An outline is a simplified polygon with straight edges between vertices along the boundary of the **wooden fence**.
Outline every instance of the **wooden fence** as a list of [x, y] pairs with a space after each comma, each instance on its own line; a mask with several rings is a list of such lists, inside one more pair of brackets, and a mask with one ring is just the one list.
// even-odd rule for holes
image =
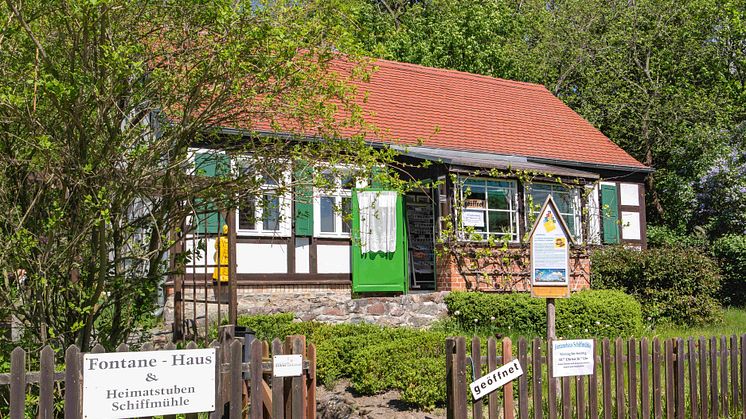
[[[233, 339], [228, 331], [220, 341], [213, 341], [210, 346], [216, 348], [217, 364], [221, 367], [216, 369], [216, 411], [208, 412], [211, 419], [226, 417], [231, 419], [248, 418], [315, 418], [316, 408], [315, 396], [316, 378], [316, 351], [313, 343], [306, 348], [304, 336], [290, 336], [283, 342], [275, 338], [271, 345], [271, 351], [268, 343], [256, 340], [249, 345], [249, 362], [243, 362], [243, 339]], [[9, 385], [9, 411], [11, 419], [22, 419], [31, 415], [36, 418], [47, 419], [63, 416], [67, 419], [77, 419], [82, 417], [82, 353], [77, 346], [69, 346], [65, 353], [64, 371], [55, 371], [55, 352], [47, 345], [41, 351], [39, 360], [40, 370], [28, 372], [26, 366], [27, 352], [20, 348], [15, 348], [11, 355], [11, 373], [0, 374], [0, 391], [6, 391]], [[303, 354], [303, 376], [286, 378], [273, 376], [271, 356], [277, 354]], [[32, 394], [38, 402], [31, 406], [26, 406], [27, 394]], [[105, 348], [96, 345], [92, 353], [103, 353]], [[63, 407], [55, 413], [55, 402], [65, 402]], [[119, 345], [118, 352], [128, 352], [128, 345]], [[195, 419], [200, 416], [196, 413], [186, 414], [186, 419]], [[197, 345], [190, 341], [186, 349], [196, 349]], [[152, 345], [144, 345], [142, 351], [153, 350]], [[176, 415], [166, 415], [163, 419], [175, 419]], [[174, 344], [169, 344], [163, 349], [175, 349]], [[0, 409], [0, 419], [4, 415]]]
[[[541, 418], [616, 419], [660, 418], [675, 419], [746, 418], [746, 367], [746, 335], [728, 337], [659, 339], [597, 340], [594, 346], [596, 363], [593, 375], [550, 379], [546, 343], [538, 338], [531, 341], [520, 339], [516, 349], [509, 338], [498, 341], [489, 338], [486, 350], [481, 346], [479, 338], [473, 338], [469, 349], [464, 337], [448, 338], [446, 342], [447, 402], [447, 418], [466, 419], [470, 411], [473, 418], [537, 419]], [[468, 383], [516, 357], [525, 372], [520, 378], [476, 402], [469, 399]]]

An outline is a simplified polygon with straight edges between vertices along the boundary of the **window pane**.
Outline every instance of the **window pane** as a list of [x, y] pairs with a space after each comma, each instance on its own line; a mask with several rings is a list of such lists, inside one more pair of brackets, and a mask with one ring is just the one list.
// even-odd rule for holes
[[553, 197], [557, 206], [558, 210], [562, 213], [572, 213], [574, 204], [572, 197], [572, 195], [566, 192], [562, 193], [554, 192]]
[[506, 191], [498, 190], [488, 190], [488, 209], [500, 209], [509, 210], [509, 203], [507, 193]]
[[341, 179], [341, 185], [342, 189], [349, 190], [351, 190], [355, 185], [355, 181], [353, 177], [349, 175], [343, 175]]
[[246, 230], [255, 230], [256, 205], [254, 200], [249, 198], [240, 206], [238, 210], [239, 220], [239, 229]]
[[273, 178], [268, 176], [264, 176], [262, 179], [265, 186], [277, 186], [278, 184], [277, 180]]
[[279, 199], [276, 195], [272, 194], [264, 194], [264, 205], [262, 209], [263, 211], [263, 230], [279, 230]]
[[511, 233], [510, 212], [505, 212], [489, 211], [489, 229], [490, 233]]
[[576, 236], [575, 221], [575, 217], [571, 215], [562, 215], [563, 218], [566, 224], [571, 235]]
[[546, 199], [549, 194], [549, 192], [542, 190], [532, 189], [531, 193], [532, 201], [532, 210], [537, 211], [539, 210], [546, 200]]
[[334, 197], [322, 196], [320, 199], [320, 232], [335, 232], [335, 216], [334, 211], [335, 201]]
[[463, 195], [465, 199], [476, 199], [485, 200], [485, 188], [480, 186], [465, 186], [463, 190], [464, 190]]
[[351, 229], [351, 198], [347, 197], [343, 197], [342, 200], [341, 211], [342, 209], [342, 232], [346, 233], [350, 233]]

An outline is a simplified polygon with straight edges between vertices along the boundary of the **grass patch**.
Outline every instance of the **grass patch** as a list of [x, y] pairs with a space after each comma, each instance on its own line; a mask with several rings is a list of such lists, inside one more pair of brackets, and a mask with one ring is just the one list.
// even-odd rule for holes
[[688, 327], [670, 326], [661, 326], [646, 333], [646, 336], [657, 336], [661, 338], [665, 338], [680, 337], [685, 338], [690, 336], [695, 337], [703, 336], [706, 337], [728, 335], [740, 335], [746, 333], [746, 309], [738, 308], [730, 308], [724, 310], [724, 317], [723, 322], [709, 325]]

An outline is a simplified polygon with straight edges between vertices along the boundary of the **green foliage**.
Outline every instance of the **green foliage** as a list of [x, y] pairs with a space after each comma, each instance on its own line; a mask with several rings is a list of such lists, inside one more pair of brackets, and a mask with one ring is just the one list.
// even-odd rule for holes
[[401, 390], [403, 400], [423, 408], [428, 408], [445, 400], [445, 390], [443, 386], [445, 333], [438, 333], [403, 327], [385, 327], [365, 323], [355, 324], [327, 324], [313, 321], [305, 322], [293, 321], [293, 315], [289, 313], [280, 314], [239, 316], [239, 324], [253, 329], [260, 338], [269, 340], [295, 334], [304, 334], [308, 342], [315, 343], [317, 350], [317, 381], [331, 387], [339, 378], [350, 378], [355, 389], [366, 394], [372, 394], [392, 389]]
[[349, 0], [357, 6], [350, 10], [354, 26], [349, 42], [368, 54], [396, 60], [542, 84], [638, 160], [657, 169], [647, 181], [648, 220], [684, 230], [713, 221], [728, 228], [721, 220], [744, 220], [736, 208], [742, 208], [742, 201], [716, 198], [713, 208], [726, 210], [715, 218], [695, 216], [704, 195], [697, 196], [696, 184], [722, 154], [728, 138], [744, 118], [746, 107], [746, 55], [742, 49], [746, 36], [746, 14], [742, 1], [730, 0], [661, 1], [573, 0], [558, 2], [531, 0], [517, 2], [505, 0], [478, 1], [474, 0], [393, 1]]
[[704, 234], [686, 233], [680, 230], [675, 230], [669, 227], [665, 226], [647, 225], [647, 244], [649, 248], [668, 247], [687, 247], [704, 249], [708, 246], [707, 239]]
[[593, 289], [619, 289], [634, 296], [641, 304], [644, 317], [654, 325], [660, 322], [668, 322], [679, 325], [697, 325], [720, 321], [722, 317], [722, 308], [716, 298], [720, 285], [720, 274], [716, 263], [704, 253], [688, 248], [675, 247], [651, 249], [643, 251], [621, 247], [607, 247], [593, 252], [591, 256], [592, 275], [591, 280]]
[[445, 401], [445, 364], [444, 355], [446, 334], [421, 331], [414, 336], [385, 341], [363, 348], [353, 357], [351, 376], [353, 388], [362, 394], [376, 394], [391, 389], [401, 390], [404, 400], [423, 407], [432, 407]]
[[[444, 298], [450, 315], [456, 319], [464, 332], [474, 331], [483, 334], [522, 334], [528, 336], [541, 336], [545, 334], [546, 322], [546, 305], [543, 299], [533, 298], [528, 293], [494, 294], [471, 292], [452, 292]], [[574, 293], [569, 299], [558, 299], [556, 307], [557, 335], [565, 338], [580, 337], [606, 337], [629, 336], [639, 333], [642, 329], [642, 314], [640, 306], [633, 297], [617, 291], [597, 291], [590, 290]]]
[[727, 235], [715, 241], [712, 246], [712, 251], [721, 269], [722, 275], [722, 289], [720, 295], [723, 302], [729, 305], [743, 307], [746, 303], [746, 236], [742, 235]]

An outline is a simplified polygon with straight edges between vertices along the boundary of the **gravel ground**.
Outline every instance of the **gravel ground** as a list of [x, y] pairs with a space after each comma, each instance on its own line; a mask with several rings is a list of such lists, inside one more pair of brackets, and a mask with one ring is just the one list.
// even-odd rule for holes
[[445, 409], [440, 408], [430, 412], [421, 411], [400, 400], [398, 392], [392, 391], [373, 396], [363, 396], [352, 393], [349, 382], [341, 379], [332, 390], [328, 389], [322, 386], [317, 387], [317, 409], [319, 419], [355, 418], [378, 419], [440, 419], [446, 417]]

